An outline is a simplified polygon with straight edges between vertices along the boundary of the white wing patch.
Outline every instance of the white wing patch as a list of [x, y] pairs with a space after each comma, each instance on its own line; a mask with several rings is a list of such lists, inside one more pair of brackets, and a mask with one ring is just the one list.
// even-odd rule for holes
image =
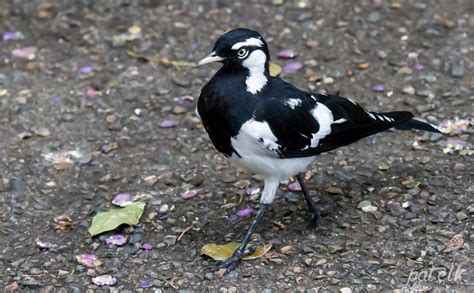
[[319, 131], [313, 134], [312, 135], [310, 147], [314, 148], [318, 146], [320, 140], [326, 136], [331, 133], [331, 125], [334, 121], [334, 119], [331, 111], [328, 107], [321, 103], [317, 103], [315, 108], [311, 111], [314, 118], [318, 121], [319, 125]]
[[276, 143], [277, 139], [271, 130], [267, 122], [263, 121], [262, 122], [251, 119], [243, 124], [237, 136], [231, 138], [231, 143], [234, 149], [242, 156], [263, 155], [268, 156], [268, 151], [271, 151], [272, 155], [277, 156], [276, 150], [277, 150], [281, 147]]
[[366, 113], [370, 116], [369, 117], [375, 120], [377, 120], [377, 118], [373, 113], [369, 112]]
[[394, 119], [385, 115], [376, 113], [368, 112], [369, 111], [365, 112], [369, 115], [369, 117], [375, 120], [379, 120], [384, 121], [384, 120], [388, 122], [393, 122], [394, 120]]
[[242, 42], [239, 42], [235, 44], [230, 48], [233, 50], [237, 50], [245, 46], [255, 46], [259, 47], [263, 46], [263, 43], [261, 39], [251, 37], [253, 38], [249, 38]]
[[332, 124], [338, 124], [343, 123], [347, 121], [348, 120], [344, 118], [340, 118], [340, 119], [333, 121]]
[[293, 98], [286, 100], [286, 103], [291, 109], [295, 109], [295, 107], [300, 106], [302, 104], [302, 100], [297, 98]]
[[345, 98], [355, 105], [357, 105], [357, 103], [353, 100], [350, 98]]

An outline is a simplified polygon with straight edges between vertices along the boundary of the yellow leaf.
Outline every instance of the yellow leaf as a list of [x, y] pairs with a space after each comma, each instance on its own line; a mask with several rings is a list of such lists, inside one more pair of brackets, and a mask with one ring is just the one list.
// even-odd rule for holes
[[[209, 256], [215, 260], [224, 260], [232, 256], [233, 252], [238, 248], [240, 244], [235, 242], [231, 242], [223, 245], [219, 245], [214, 243], [207, 244], [202, 247], [200, 254]], [[247, 255], [242, 258], [244, 260], [251, 260], [259, 258], [266, 254], [270, 250], [272, 246], [271, 244], [265, 244], [257, 248], [253, 254]], [[251, 244], [248, 244], [247, 247], [251, 247]]]
[[282, 67], [277, 64], [273, 63], [270, 63], [269, 68], [270, 75], [274, 77], [278, 76], [282, 71]]

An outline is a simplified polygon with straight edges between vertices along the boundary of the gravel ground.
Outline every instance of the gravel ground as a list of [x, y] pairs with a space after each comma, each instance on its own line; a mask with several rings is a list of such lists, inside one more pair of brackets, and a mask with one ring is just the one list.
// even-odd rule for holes
[[[204, 270], [214, 261], [199, 254], [203, 244], [239, 241], [251, 218], [229, 221], [229, 217], [245, 207], [258, 207], [258, 198], [245, 196], [245, 187], [262, 188], [260, 179], [235, 168], [213, 149], [194, 111], [200, 87], [210, 78], [219, 65], [197, 68], [186, 66], [209, 52], [217, 36], [226, 30], [242, 26], [258, 30], [267, 39], [273, 55], [286, 48], [298, 53], [295, 60], [304, 62], [305, 70], [283, 74], [283, 78], [306, 90], [339, 92], [374, 110], [409, 110], [436, 124], [472, 118], [474, 53], [474, 6], [472, 1], [303, 1], [251, 1], [264, 3], [248, 5], [243, 1], [211, 1], [203, 4], [190, 1], [34, 1], [4, 0], [0, 2], [0, 63], [0, 229], [0, 280], [7, 292], [30, 290], [80, 292], [99, 289], [91, 280], [106, 273], [119, 280], [114, 288], [132, 290], [151, 286], [149, 290], [195, 289], [200, 291], [243, 292], [317, 291], [368, 292], [417, 290], [424, 293], [436, 289], [463, 292], [474, 291], [473, 253], [474, 225], [472, 127], [457, 127], [452, 134], [444, 137], [418, 132], [386, 132], [318, 157], [306, 174], [308, 185], [326, 209], [324, 220], [316, 229], [301, 229], [307, 212], [301, 193], [289, 191], [284, 181], [275, 203], [258, 230], [258, 236], [274, 247], [262, 258], [243, 262], [227, 277]], [[112, 233], [128, 236], [128, 243], [120, 247], [103, 242], [106, 236], [90, 237], [87, 230], [95, 213], [112, 209], [111, 199], [120, 191], [139, 196], [147, 205], [139, 226], [121, 227]], [[94, 253], [103, 264], [88, 268], [76, 262], [76, 255]], [[180, 195], [187, 190], [198, 190], [197, 196], [185, 201]], [[281, 67], [292, 61], [273, 58]], [[141, 243], [152, 243], [152, 250], [141, 249]]]

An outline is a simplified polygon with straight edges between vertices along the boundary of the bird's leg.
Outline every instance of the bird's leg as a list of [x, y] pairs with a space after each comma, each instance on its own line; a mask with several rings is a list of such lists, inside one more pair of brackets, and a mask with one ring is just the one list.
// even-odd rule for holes
[[236, 249], [231, 257], [223, 261], [218, 265], [212, 268], [212, 270], [218, 270], [222, 268], [227, 268], [224, 274], [226, 274], [233, 270], [237, 265], [244, 255], [254, 252], [257, 246], [253, 245], [249, 248], [246, 247], [250, 241], [252, 235], [256, 229], [258, 225], [262, 219], [265, 213], [269, 208], [270, 204], [261, 203], [259, 210], [256, 216], [252, 221], [242, 241], [237, 249]]
[[305, 197], [305, 199], [309, 209], [309, 214], [310, 212], [307, 222], [307, 224], [313, 225], [313, 226], [317, 225], [317, 224], [320, 219], [320, 214], [319, 210], [316, 206], [315, 202], [312, 199], [310, 195], [309, 191], [306, 186], [303, 179], [299, 173], [296, 177], [302, 189], [302, 191]]

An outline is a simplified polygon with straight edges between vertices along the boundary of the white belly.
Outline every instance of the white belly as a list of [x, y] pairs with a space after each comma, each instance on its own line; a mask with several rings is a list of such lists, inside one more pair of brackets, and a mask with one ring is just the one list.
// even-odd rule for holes
[[238, 166], [256, 174], [268, 177], [278, 178], [278, 180], [285, 180], [306, 170], [307, 166], [311, 163], [314, 157], [295, 158], [285, 159], [247, 155], [245, 155], [240, 152], [238, 153], [243, 157], [239, 158], [235, 153], [232, 157], [232, 161]]

